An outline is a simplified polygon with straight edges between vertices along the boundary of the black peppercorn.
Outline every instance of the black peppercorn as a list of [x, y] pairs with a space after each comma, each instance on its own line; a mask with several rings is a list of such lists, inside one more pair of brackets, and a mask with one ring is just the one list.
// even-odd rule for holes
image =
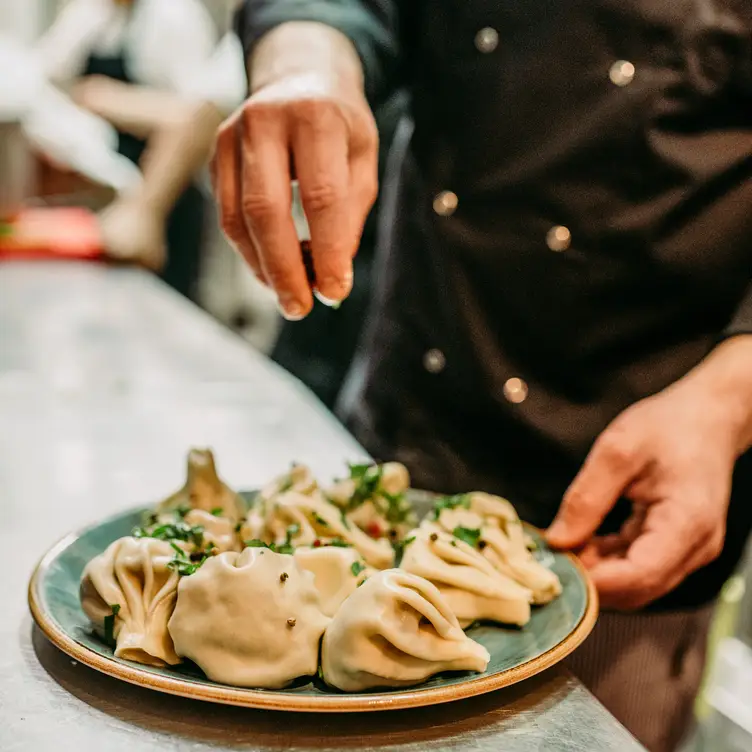
[[289, 577], [288, 573], [284, 572], [280, 575], [280, 580], [283, 584]]
[[432, 542], [436, 542], [438, 539], [438, 535], [437, 533], [433, 533], [430, 535], [430, 539]]

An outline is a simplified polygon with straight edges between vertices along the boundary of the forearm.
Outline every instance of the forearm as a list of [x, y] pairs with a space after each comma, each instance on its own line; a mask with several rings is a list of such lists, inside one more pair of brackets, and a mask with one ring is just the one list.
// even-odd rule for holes
[[[403, 6], [400, 0], [245, 0], [242, 11], [238, 16], [236, 27], [244, 46], [247, 61], [254, 59], [257, 47], [267, 44], [272, 33], [281, 26], [290, 24], [290, 30], [282, 33], [297, 36], [303, 44], [317, 46], [320, 55], [323, 36], [319, 32], [313, 32], [313, 24], [320, 24], [338, 32], [349, 40], [360, 61], [360, 73], [364, 79], [366, 92], [373, 106], [397, 88], [394, 77], [401, 68], [399, 64], [398, 19]], [[318, 39], [302, 39], [303, 33], [292, 31], [292, 24], [304, 24]], [[292, 49], [281, 50], [275, 43], [274, 50], [285, 57], [294, 53]], [[342, 44], [338, 36], [330, 36], [330, 41], [335, 38], [334, 47], [338, 50]], [[310, 65], [314, 57], [305, 61]], [[296, 56], [298, 60], [303, 60], [303, 56]]]
[[739, 455], [752, 447], [752, 334], [739, 334], [723, 341], [694, 369], [678, 383], [710, 396], [709, 402], [717, 412], [718, 417], [727, 427], [727, 433]]
[[140, 202], [166, 216], [195, 173], [207, 161], [218, 128], [222, 121], [222, 113], [212, 104], [204, 103], [193, 105], [185, 116], [155, 130], [148, 142], [147, 149], [141, 164], [144, 180], [138, 191], [129, 198]]
[[283, 24], [266, 33], [253, 49], [248, 60], [248, 73], [252, 93], [257, 91], [269, 83], [290, 76], [303, 76], [315, 71], [334, 75], [341, 84], [363, 89], [363, 71], [360, 59], [351, 41], [338, 30], [317, 22], [293, 22]]
[[168, 92], [121, 82], [109, 78], [94, 76], [82, 80], [72, 90], [73, 99], [81, 106], [111, 123], [116, 129], [142, 139], [146, 139], [156, 132], [178, 127], [191, 116], [191, 105], [179, 96]]

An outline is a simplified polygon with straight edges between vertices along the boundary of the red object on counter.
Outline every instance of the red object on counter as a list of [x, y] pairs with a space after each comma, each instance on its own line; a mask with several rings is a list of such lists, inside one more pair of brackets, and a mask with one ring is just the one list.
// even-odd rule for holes
[[101, 237], [96, 216], [87, 209], [73, 207], [55, 208], [35, 208], [23, 209], [11, 217], [0, 218], [0, 260], [35, 259], [95, 260], [103, 256]]

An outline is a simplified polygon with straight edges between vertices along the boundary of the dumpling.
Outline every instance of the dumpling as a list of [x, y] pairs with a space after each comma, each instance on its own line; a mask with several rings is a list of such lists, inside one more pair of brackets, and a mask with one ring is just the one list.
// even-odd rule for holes
[[373, 538], [386, 537], [394, 541], [401, 540], [417, 522], [413, 509], [405, 495], [410, 485], [410, 477], [407, 468], [400, 463], [391, 462], [380, 465], [350, 465], [350, 477], [338, 481], [326, 491], [326, 496], [346, 513], [348, 519]]
[[[312, 546], [318, 541], [322, 543], [333, 540], [342, 541], [355, 547], [369, 565], [380, 570], [393, 565], [395, 552], [387, 539], [373, 539], [357, 526], [349, 521], [339, 508], [327, 501], [320, 492], [306, 494], [291, 490], [279, 494], [272, 500], [265, 502], [259, 511], [264, 515], [263, 520], [256, 523], [255, 530], [260, 532], [259, 539], [267, 543]], [[250, 518], [241, 532], [246, 533], [252, 532]], [[244, 540], [247, 544], [249, 539], [244, 536]]]
[[438, 525], [427, 523], [417, 530], [407, 539], [401, 564], [402, 569], [429, 580], [437, 587], [462, 626], [466, 627], [474, 621], [487, 620], [522, 626], [530, 620], [532, 595], [530, 591], [500, 572], [474, 548], [466, 542], [441, 529]]
[[178, 655], [191, 659], [214, 681], [237, 686], [275, 689], [285, 687], [301, 676], [316, 674], [320, 639], [330, 620], [322, 610], [313, 574], [300, 568], [292, 556], [275, 553], [265, 548], [246, 548], [242, 553], [228, 552], [209, 559], [196, 573], [181, 580], [175, 609], [168, 626]]
[[393, 569], [374, 574], [349, 597], [336, 614], [324, 635], [321, 660], [322, 677], [327, 684], [346, 692], [357, 692], [379, 687], [395, 687], [415, 685], [438, 673], [446, 671], [484, 671], [490, 658], [485, 648], [465, 635], [450, 608], [437, 589], [426, 580], [401, 570]]
[[236, 528], [236, 524], [229, 518], [211, 514], [201, 509], [193, 509], [185, 515], [184, 521], [193, 528], [200, 527], [203, 535], [203, 548], [213, 548], [218, 554], [227, 551], [240, 551], [242, 547]]
[[226, 485], [217, 474], [213, 453], [208, 449], [191, 449], [187, 459], [187, 478], [184, 487], [158, 505], [157, 509], [158, 513], [180, 509], [198, 509], [225, 517], [236, 523], [243, 518], [245, 511], [245, 504], [240, 496]]
[[528, 547], [528, 540], [521, 522], [510, 502], [503, 498], [480, 492], [466, 494], [466, 503], [452, 507], [446, 507], [440, 510], [437, 522], [444, 529], [451, 533], [459, 527], [472, 533], [479, 529], [478, 544], [482, 549], [482, 554], [498, 570], [532, 591], [534, 605], [546, 604], [561, 593], [561, 584], [556, 574], [535, 559]]
[[82, 608], [100, 635], [107, 641], [115, 640], [115, 656], [140, 663], [157, 666], [179, 664], [181, 660], [176, 653], [167, 626], [176, 602], [179, 573], [170, 565], [176, 553], [168, 542], [151, 538], [124, 537], [114, 542], [101, 554], [90, 561], [84, 569], [80, 592]]
[[[289, 493], [312, 495], [319, 493], [318, 485], [310, 469], [305, 465], [293, 463], [289, 472], [278, 476], [260, 490], [240, 529], [240, 536], [243, 541], [258, 540], [279, 545], [295, 536], [297, 544], [310, 545], [317, 536], [307, 523], [306, 516], [293, 510], [288, 513], [277, 514], [276, 500], [282, 495]], [[290, 530], [292, 525], [297, 525], [292, 534]]]
[[319, 593], [322, 610], [328, 616], [333, 616], [349, 595], [374, 572], [366, 566], [357, 550], [352, 547], [330, 546], [316, 547], [298, 547], [293, 554], [298, 567], [314, 574], [314, 584]]

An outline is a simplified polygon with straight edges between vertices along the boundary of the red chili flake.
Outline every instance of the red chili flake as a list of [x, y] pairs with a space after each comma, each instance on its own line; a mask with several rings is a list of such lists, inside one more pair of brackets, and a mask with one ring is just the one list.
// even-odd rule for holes
[[382, 531], [380, 526], [375, 522], [368, 525], [365, 531], [371, 538], [377, 539], [382, 536]]
[[313, 543], [313, 547], [319, 547], [322, 545], [320, 539], [315, 539]]

